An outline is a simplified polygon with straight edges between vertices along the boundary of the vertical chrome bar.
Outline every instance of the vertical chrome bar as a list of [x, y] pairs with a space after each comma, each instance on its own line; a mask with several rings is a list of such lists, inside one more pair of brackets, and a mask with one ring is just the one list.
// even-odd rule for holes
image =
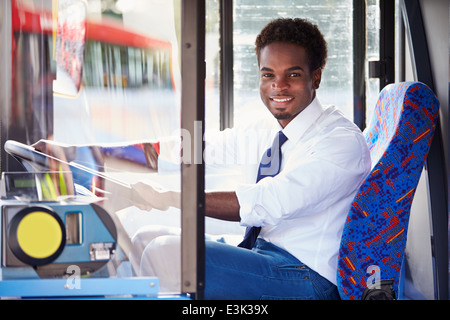
[[366, 123], [366, 88], [365, 71], [366, 37], [366, 5], [365, 1], [353, 0], [353, 76], [353, 93], [354, 99], [353, 116], [355, 124], [362, 130], [364, 130]]
[[[190, 145], [183, 145], [183, 149], [190, 148], [188, 152], [183, 152], [183, 161], [181, 166], [182, 174], [181, 183], [182, 187], [181, 206], [182, 215], [181, 220], [182, 229], [181, 246], [182, 281], [181, 286], [182, 292], [191, 294], [197, 299], [203, 299], [204, 279], [204, 169], [203, 157], [204, 143], [203, 143], [205, 103], [204, 93], [205, 69], [205, 0], [182, 0], [182, 57], [181, 61], [182, 75], [182, 87], [181, 96], [182, 116], [181, 125], [183, 134], [190, 134]], [[186, 159], [185, 154], [189, 154], [191, 159]]]
[[12, 31], [11, 5], [10, 1], [2, 1], [0, 4], [0, 37], [1, 41], [0, 54], [0, 70], [2, 70], [0, 77], [0, 141], [1, 145], [0, 156], [0, 172], [5, 172], [9, 169], [9, 162], [18, 162], [14, 160], [10, 161], [12, 158], [6, 152], [3, 147], [4, 143], [8, 140], [8, 129], [11, 110], [11, 94], [12, 68], [11, 57], [12, 47], [11, 43]]
[[220, 130], [233, 127], [234, 123], [234, 109], [233, 64], [233, 1], [225, 0], [220, 0], [220, 41], [221, 45], [220, 52], [220, 124]]

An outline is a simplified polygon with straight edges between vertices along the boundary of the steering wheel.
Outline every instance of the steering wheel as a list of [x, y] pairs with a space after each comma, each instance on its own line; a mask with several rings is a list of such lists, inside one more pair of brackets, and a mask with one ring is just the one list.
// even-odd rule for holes
[[5, 142], [4, 147], [5, 151], [21, 163], [28, 172], [45, 171], [49, 170], [49, 163], [48, 156], [38, 151], [33, 147], [13, 140], [9, 140]]

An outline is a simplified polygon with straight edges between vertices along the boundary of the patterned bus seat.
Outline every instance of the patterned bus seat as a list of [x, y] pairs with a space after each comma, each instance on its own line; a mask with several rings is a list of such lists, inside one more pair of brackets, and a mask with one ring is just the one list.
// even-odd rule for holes
[[400, 272], [404, 255], [409, 217], [412, 201], [430, 146], [439, 112], [439, 103], [435, 95], [426, 85], [419, 82], [403, 82], [387, 86], [380, 94], [370, 124], [364, 132], [371, 153], [372, 170], [358, 191], [349, 212], [343, 232], [339, 253], [337, 277], [338, 287], [341, 298], [353, 300], [366, 299], [383, 299], [398, 298]]

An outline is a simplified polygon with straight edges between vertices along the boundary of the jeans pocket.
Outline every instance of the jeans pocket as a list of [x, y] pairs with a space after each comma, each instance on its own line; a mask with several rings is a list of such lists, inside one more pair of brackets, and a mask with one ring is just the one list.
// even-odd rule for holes
[[281, 278], [285, 278], [290, 280], [291, 281], [309, 280], [310, 278], [310, 269], [305, 265], [279, 265], [275, 268], [277, 268], [277, 272], [276, 272]]

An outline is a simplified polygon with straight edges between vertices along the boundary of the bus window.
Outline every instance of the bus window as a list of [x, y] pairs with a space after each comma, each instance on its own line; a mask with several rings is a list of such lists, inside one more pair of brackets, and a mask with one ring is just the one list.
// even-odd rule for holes
[[[233, 68], [226, 71], [233, 73], [232, 91], [230, 95], [231, 105], [226, 107], [234, 109], [234, 118], [229, 122], [231, 126], [245, 120], [247, 112], [260, 111], [264, 108], [259, 102], [257, 63], [254, 50], [255, 37], [264, 24], [277, 17], [303, 17], [309, 19], [318, 25], [328, 43], [329, 55], [318, 94], [322, 103], [326, 105], [333, 104], [340, 108], [349, 118], [353, 118], [355, 105], [353, 88], [358, 85], [353, 82], [363, 81], [365, 109], [364, 122], [358, 123], [359, 119], [353, 119], [362, 128], [369, 121], [380, 91], [380, 78], [369, 77], [368, 61], [380, 61], [380, 0], [369, 0], [364, 3], [365, 21], [362, 25], [354, 25], [356, 7], [352, 1], [295, 1], [294, 5], [288, 0], [280, 1], [275, 5], [266, 1], [236, 0], [232, 2], [232, 31], [233, 51], [232, 56]], [[222, 126], [223, 118], [227, 116], [219, 107], [221, 103], [220, 96], [224, 86], [220, 82], [221, 76], [220, 55], [228, 54], [224, 48], [218, 48], [222, 34], [220, 28], [220, 0], [206, 2], [206, 59], [207, 63], [206, 90], [206, 127], [215, 130]], [[359, 58], [354, 57], [354, 28], [364, 28], [364, 47]], [[354, 59], [362, 59], [364, 63], [363, 76], [355, 76]], [[396, 25], [403, 22], [399, 20], [400, 13], [396, 4]]]
[[[339, 107], [349, 118], [353, 118], [353, 53], [352, 18], [353, 1], [298, 1], [294, 3], [290, 0], [278, 1], [275, 6], [273, 2], [246, 0], [234, 0], [233, 5], [233, 72], [234, 124], [238, 124], [246, 119], [247, 112], [251, 112], [254, 117], [254, 110], [261, 111], [255, 114], [264, 114], [264, 108], [259, 101], [257, 63], [254, 48], [254, 42], [257, 34], [266, 23], [277, 17], [301, 17], [309, 19], [318, 25], [327, 40], [329, 48], [328, 60], [324, 72], [320, 89], [318, 93], [321, 102], [325, 105], [333, 104]], [[206, 44], [207, 76], [206, 89], [206, 127], [217, 129], [220, 117], [219, 113], [219, 56], [220, 52], [217, 45], [219, 36], [218, 15], [219, 6], [218, 1], [207, 1]], [[371, 21], [373, 27], [367, 31], [371, 50], [367, 53], [376, 52], [378, 48], [377, 43], [378, 36], [377, 29], [376, 1], [372, 0], [368, 5], [372, 13], [367, 19]], [[370, 104], [375, 104], [376, 98], [369, 96]], [[328, 18], [333, 15], [332, 21]]]
[[[351, 117], [353, 108], [352, 87], [352, 1], [295, 1], [278, 1], [276, 5], [269, 1], [234, 0], [235, 14], [234, 28], [235, 38], [235, 91], [236, 111], [235, 122], [239, 111], [240, 107], [258, 98], [258, 71], [254, 48], [254, 40], [257, 34], [271, 19], [279, 17], [295, 17], [306, 18], [318, 25], [328, 43], [328, 61], [323, 74], [321, 86], [318, 92], [319, 98], [324, 105], [333, 104], [340, 107], [344, 113]], [[255, 10], [255, 5], [258, 5], [259, 9]], [[328, 19], [331, 14], [334, 19]]]
[[219, 0], [211, 0], [206, 2], [206, 14], [205, 43], [206, 72], [205, 91], [205, 128], [208, 130], [219, 130], [220, 116], [220, 67], [219, 63], [220, 59], [219, 38], [219, 24], [220, 20], [219, 11]]
[[[236, 107], [236, 116], [239, 112], [239, 107], [250, 102], [251, 93], [258, 92], [258, 78], [257, 67], [253, 44], [257, 34], [262, 27], [272, 19], [278, 17], [295, 17], [306, 18], [318, 25], [328, 44], [328, 61], [323, 73], [321, 86], [318, 92], [318, 97], [324, 105], [333, 104], [339, 107], [347, 116], [352, 117], [353, 108], [352, 75], [352, 1], [295, 1], [278, 1], [276, 5], [268, 1], [236, 0], [234, 2], [236, 15], [234, 27], [236, 52], [235, 68], [236, 72], [235, 77], [237, 85], [235, 89]], [[254, 5], [258, 5], [260, 10], [254, 11]], [[332, 15], [334, 19], [328, 19]]]
[[[78, 96], [70, 100], [55, 95], [54, 110], [55, 140], [71, 144], [104, 143], [143, 140], [155, 140], [169, 135], [179, 128], [180, 119], [176, 84], [180, 77], [176, 59], [172, 55], [177, 52], [176, 34], [173, 19], [143, 19], [141, 6], [118, 7], [112, 2], [107, 6], [88, 5], [87, 39], [83, 72], [83, 86]], [[150, 11], [158, 12], [161, 4], [141, 4]], [[164, 10], [168, 15], [173, 17], [173, 5]], [[150, 8], [157, 5], [158, 10]]]
[[[380, 58], [379, 52], [380, 46], [379, 40], [380, 19], [379, 0], [368, 0], [366, 7], [366, 37], [367, 41], [366, 50], [366, 57], [367, 61], [378, 61]], [[380, 90], [380, 82], [379, 78], [369, 78], [367, 70], [366, 72], [366, 124], [370, 121]]]
[[[366, 94], [366, 109], [365, 115], [366, 125], [370, 121], [379, 93], [384, 86], [388, 83], [404, 81], [410, 77], [405, 77], [405, 65], [403, 55], [408, 51], [404, 47], [404, 30], [401, 10], [400, 1], [396, 0], [392, 8], [394, 11], [393, 18], [393, 25], [389, 25], [381, 26], [380, 0], [366, 0], [366, 7], [366, 68], [365, 72]], [[387, 60], [392, 58], [391, 65], [388, 67], [392, 69], [393, 78], [387, 79], [385, 75], [372, 76], [369, 64], [372, 62], [377, 62], [384, 59]], [[383, 28], [387, 29], [386, 33], [391, 31], [393, 40], [392, 43], [384, 43], [385, 51], [389, 51], [392, 57], [380, 57], [381, 47], [381, 34]], [[379, 78], [383, 76], [383, 81]], [[389, 53], [384, 54], [389, 56]]]

